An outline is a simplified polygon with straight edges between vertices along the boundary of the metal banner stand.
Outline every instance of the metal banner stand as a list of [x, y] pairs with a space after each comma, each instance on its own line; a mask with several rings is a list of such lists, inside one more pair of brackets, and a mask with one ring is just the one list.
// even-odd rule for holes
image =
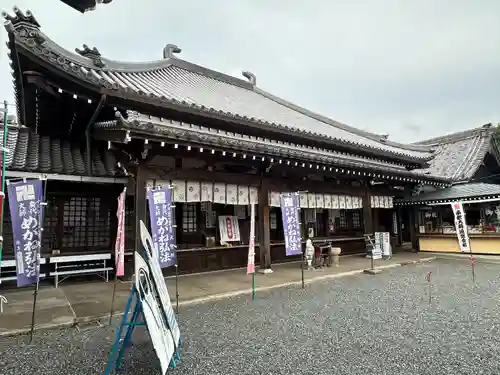
[[40, 260], [41, 252], [43, 245], [43, 226], [44, 210], [43, 208], [47, 206], [46, 199], [47, 181], [47, 177], [41, 177], [40, 179], [42, 182], [43, 197], [40, 203], [39, 212], [39, 238], [40, 244], [36, 260], [36, 267], [38, 275], [36, 285], [35, 285], [33, 302], [31, 323], [29, 344], [31, 344], [33, 340], [33, 336], [35, 324], [36, 310], [36, 306], [38, 294], [40, 277]]
[[[172, 223], [173, 233], [175, 245], [175, 277], [176, 299], [176, 309], [177, 319], [179, 322], [179, 287], [178, 289], [179, 284], [178, 280], [179, 278], [178, 267], [178, 263], [177, 240], [177, 235], [176, 231], [177, 225], [176, 226], [175, 204], [172, 204], [173, 200], [173, 191], [172, 192], [172, 198], [170, 203], [170, 207], [172, 216]], [[167, 187], [172, 190], [174, 189], [174, 187], [170, 185]]]
[[2, 262], [3, 238], [4, 207], [5, 194], [6, 176], [6, 164], [7, 148], [8, 120], [8, 105], [7, 101], [4, 101], [4, 107], [3, 112], [4, 116], [3, 121], [3, 132], [2, 155], [2, 164], [1, 168], [2, 172], [1, 177], [1, 188], [0, 195], [2, 198], [0, 210], [0, 265]]
[[[109, 375], [120, 368], [126, 348], [129, 346], [133, 332], [136, 327], [147, 327], [144, 317], [141, 317], [142, 313], [142, 306], [134, 283], [131, 288], [131, 291], [126, 303], [120, 326], [118, 328], [111, 351], [108, 356], [107, 366], [103, 375]], [[176, 368], [176, 361], [180, 360], [180, 354], [177, 348], [170, 362], [170, 368]], [[132, 315], [129, 321], [128, 316], [132, 311]], [[125, 334], [123, 337], [123, 332], [126, 326]], [[132, 304], [135, 301], [133, 309]]]
[[[173, 200], [173, 194], [174, 186], [170, 185], [166, 187], [172, 191], [172, 197], [171, 201], [170, 206], [172, 217], [172, 226], [173, 230], [172, 231], [174, 237], [175, 247], [175, 262], [174, 266], [175, 268], [175, 281], [176, 309], [176, 313], [179, 317], [179, 282], [178, 263], [177, 240], [177, 235], [176, 231], [177, 225], [176, 226], [175, 204], [172, 204]], [[159, 185], [152, 188], [153, 191], [163, 188]], [[145, 189], [149, 190], [149, 186]]]
[[[114, 304], [116, 293], [116, 289], [118, 277], [117, 273], [120, 260], [119, 257], [116, 257], [115, 262], [115, 275], [112, 295], [109, 320], [108, 326], [112, 324], [112, 319], [114, 312]], [[123, 224], [125, 223], [121, 223], [120, 220], [125, 220], [125, 208], [126, 190], [126, 186], [123, 191], [120, 195], [118, 199], [119, 201], [121, 194], [123, 194], [123, 205], [121, 208], [122, 211], [117, 213], [123, 217], [118, 219], [118, 225], [117, 236], [121, 236], [126, 235], [123, 233], [121, 233]], [[124, 254], [120, 255], [124, 257]], [[120, 242], [122, 238], [120, 237]], [[117, 253], [115, 250], [115, 254]]]

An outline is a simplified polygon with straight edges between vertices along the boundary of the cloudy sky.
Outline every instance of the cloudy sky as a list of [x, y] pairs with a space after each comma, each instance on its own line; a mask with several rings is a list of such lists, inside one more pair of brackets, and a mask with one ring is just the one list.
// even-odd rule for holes
[[[114, 0], [111, 4], [98, 6], [97, 10], [82, 15], [57, 0], [1, 0], [1, 7], [10, 11], [13, 6], [32, 10], [47, 35], [67, 49], [73, 50], [84, 43], [98, 48], [105, 57], [125, 61], [145, 61], [161, 59], [163, 47], [168, 43], [175, 43], [184, 50], [179, 57], [228, 74], [239, 76], [242, 70], [249, 70], [256, 75], [258, 87], [339, 121], [377, 133], [389, 133], [391, 139], [408, 142], [482, 125], [489, 122], [500, 123], [500, 1], [496, 0], [274, 0], [142, 0]], [[6, 33], [3, 29], [0, 56], [0, 97], [13, 102], [11, 78], [5, 47]]]

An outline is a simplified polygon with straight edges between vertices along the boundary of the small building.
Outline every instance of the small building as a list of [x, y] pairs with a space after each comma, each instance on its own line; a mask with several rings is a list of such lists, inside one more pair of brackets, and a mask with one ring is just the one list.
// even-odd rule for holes
[[[334, 242], [345, 254], [363, 252], [365, 248], [364, 234], [382, 230], [393, 234], [393, 241], [398, 241], [400, 230], [393, 200], [418, 186], [445, 187], [451, 178], [424, 172], [433, 165], [435, 146], [403, 144], [391, 141], [387, 136], [359, 130], [303, 108], [260, 89], [255, 74], [243, 72], [241, 80], [179, 58], [180, 48], [172, 44], [165, 45], [161, 60], [142, 63], [124, 63], [105, 58], [98, 49], [85, 46], [74, 53], [64, 49], [43, 32], [39, 23], [31, 14], [16, 10], [14, 15], [5, 14], [19, 125], [9, 128], [8, 141], [8, 176], [12, 178], [45, 175], [48, 179], [48, 204], [43, 255], [86, 253], [102, 251], [112, 252], [116, 227], [116, 199], [124, 185], [128, 186], [126, 226], [128, 252], [140, 247], [137, 232], [139, 220], [147, 221], [146, 188], [166, 184], [174, 186], [176, 229], [180, 272], [194, 272], [244, 266], [247, 261], [249, 224], [248, 204], [257, 204], [257, 262], [263, 270], [269, 269], [272, 263], [286, 261], [279, 199], [280, 193], [295, 192], [300, 194], [303, 239], [310, 233], [315, 241]], [[223, 215], [237, 215], [241, 238], [229, 247], [221, 245], [217, 218]], [[5, 251], [12, 256], [12, 246], [8, 241], [9, 222], [5, 220]]]
[[496, 127], [488, 124], [482, 127], [437, 138], [419, 143], [437, 147], [437, 151], [426, 173], [447, 178], [453, 185], [438, 189], [426, 187], [395, 202], [405, 208], [401, 211], [408, 214], [406, 218], [413, 246], [421, 251], [446, 252], [461, 252], [458, 244], [452, 202], [463, 202], [472, 252], [484, 254], [500, 254], [500, 153], [495, 139]]

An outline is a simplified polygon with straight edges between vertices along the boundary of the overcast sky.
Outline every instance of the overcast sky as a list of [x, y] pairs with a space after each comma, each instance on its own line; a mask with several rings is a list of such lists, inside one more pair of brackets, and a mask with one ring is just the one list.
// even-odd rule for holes
[[[238, 77], [242, 70], [249, 70], [257, 76], [257, 85], [267, 91], [339, 121], [377, 133], [389, 133], [391, 139], [410, 142], [482, 125], [489, 122], [500, 123], [500, 0], [211, 0], [116, 0], [83, 15], [57, 0], [1, 0], [1, 6], [10, 12], [14, 5], [31, 10], [42, 26], [42, 30], [57, 43], [72, 51], [84, 43], [96, 47], [108, 58], [127, 61], [144, 61], [161, 59], [164, 45], [172, 42], [182, 48], [181, 58]], [[0, 97], [13, 103], [12, 82], [5, 44], [6, 32], [2, 30], [0, 70]]]

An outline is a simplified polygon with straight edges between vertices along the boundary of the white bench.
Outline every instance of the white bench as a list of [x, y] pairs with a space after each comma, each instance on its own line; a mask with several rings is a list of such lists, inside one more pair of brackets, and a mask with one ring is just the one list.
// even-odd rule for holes
[[[4, 281], [12, 281], [17, 280], [16, 269], [16, 264], [15, 260], [3, 260], [0, 265], [0, 283]], [[42, 265], [46, 264], [46, 259], [44, 258], [40, 258], [40, 265]], [[46, 273], [40, 273], [40, 279], [46, 277]]]
[[[54, 265], [54, 271], [48, 275], [55, 277], [55, 287], [57, 288], [59, 283], [72, 276], [87, 274], [95, 274], [105, 279], [107, 283], [109, 280], [109, 272], [114, 268], [107, 265], [107, 261], [111, 261], [111, 253], [104, 253], [100, 254], [79, 255], [57, 256], [49, 257], [49, 263]], [[62, 279], [58, 280], [61, 275]]]

